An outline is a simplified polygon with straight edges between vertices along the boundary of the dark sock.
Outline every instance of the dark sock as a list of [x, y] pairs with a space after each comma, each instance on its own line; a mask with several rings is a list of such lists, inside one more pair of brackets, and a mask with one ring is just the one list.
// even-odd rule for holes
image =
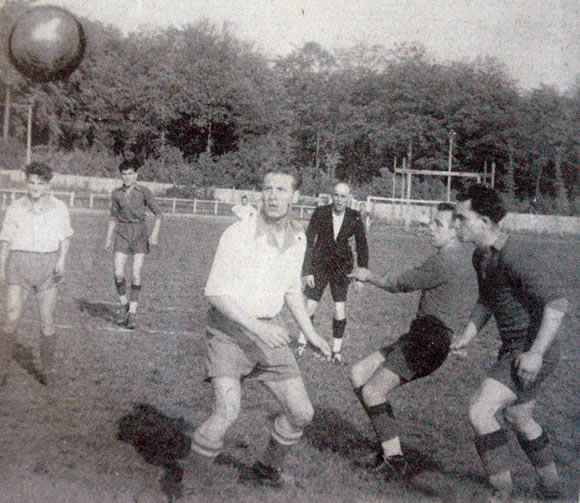
[[131, 290], [130, 301], [133, 302], [139, 302], [139, 298], [141, 289], [141, 285], [132, 284], [131, 286]]
[[517, 437], [519, 444], [527, 456], [531, 463], [536, 468], [546, 466], [554, 462], [554, 456], [551, 444], [549, 438], [544, 431], [538, 438], [530, 440], [526, 439], [524, 435], [518, 432]]
[[333, 318], [332, 328], [333, 332], [333, 337], [336, 339], [342, 339], [344, 336], [346, 324], [346, 319], [341, 320], [337, 320]]
[[394, 416], [392, 408], [388, 402], [383, 402], [385, 403], [367, 407], [367, 412], [374, 430], [375, 430], [379, 442], [386, 441], [398, 436], [398, 423]]
[[265, 450], [262, 454], [259, 459], [261, 463], [269, 467], [276, 469], [280, 469], [292, 447], [292, 445], [284, 445], [278, 442], [273, 438], [271, 437]]
[[123, 296], [126, 295], [127, 291], [125, 278], [121, 278], [115, 277], [115, 285], [119, 296]]
[[476, 437], [474, 441], [476, 449], [481, 459], [486, 471], [489, 476], [509, 470], [509, 459], [508, 436], [505, 430], [501, 429], [496, 431]]

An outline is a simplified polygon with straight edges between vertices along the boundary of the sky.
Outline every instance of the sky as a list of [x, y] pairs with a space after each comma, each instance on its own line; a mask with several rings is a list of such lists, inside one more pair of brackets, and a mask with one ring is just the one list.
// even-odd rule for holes
[[116, 26], [126, 33], [140, 29], [163, 28], [169, 26], [179, 27], [205, 18], [219, 26], [226, 22], [238, 38], [256, 43], [256, 48], [268, 55], [284, 55], [310, 41], [315, 41], [328, 50], [362, 44], [370, 45], [379, 44], [387, 48], [403, 43], [421, 43], [438, 61], [471, 60], [480, 56], [492, 56], [501, 61], [522, 89], [533, 89], [543, 83], [564, 91], [580, 80], [580, 2], [576, 0], [38, 0], [38, 4], [45, 3], [66, 7], [75, 14]]

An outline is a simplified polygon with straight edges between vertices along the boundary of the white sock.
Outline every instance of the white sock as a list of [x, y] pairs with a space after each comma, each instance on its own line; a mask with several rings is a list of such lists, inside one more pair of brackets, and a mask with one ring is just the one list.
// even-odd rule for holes
[[341, 351], [343, 340], [343, 338], [333, 338], [333, 352], [338, 353]]
[[397, 455], [403, 455], [402, 451], [399, 437], [398, 436], [383, 442], [381, 444], [383, 451], [384, 457], [386, 458]]
[[307, 343], [306, 339], [303, 333], [301, 332], [299, 332], [297, 340], [297, 343], [301, 345], [306, 345]]

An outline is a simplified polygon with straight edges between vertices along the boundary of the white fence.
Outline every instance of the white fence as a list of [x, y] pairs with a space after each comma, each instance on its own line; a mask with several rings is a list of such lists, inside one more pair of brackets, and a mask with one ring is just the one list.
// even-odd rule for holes
[[[367, 208], [372, 214], [375, 222], [380, 221], [390, 224], [401, 225], [426, 225], [431, 221], [432, 215], [439, 201], [412, 201], [390, 200], [386, 198], [369, 198], [367, 202]], [[567, 216], [509, 213], [501, 223], [502, 228], [510, 231], [525, 232], [533, 232], [549, 234], [571, 234], [580, 235], [580, 218]], [[183, 215], [195, 215], [233, 216], [231, 209], [234, 204], [230, 202], [211, 200], [168, 198], [156, 198], [164, 214]], [[108, 211], [110, 207], [110, 195], [72, 191], [70, 192], [53, 191], [54, 195], [68, 204], [69, 208]], [[11, 202], [25, 194], [24, 190], [0, 190], [0, 211], [4, 211]], [[302, 219], [309, 219], [316, 206], [296, 205], [293, 209], [295, 217]]]
[[[167, 198], [155, 197], [164, 214], [184, 215], [200, 215], [233, 216], [231, 209], [234, 205], [233, 203], [214, 200]], [[67, 203], [69, 208], [73, 209], [110, 210], [110, 195], [81, 192], [52, 191], [53, 195]], [[0, 190], [0, 210], [5, 210], [9, 204], [27, 192], [23, 190], [5, 190]], [[294, 206], [294, 216], [303, 219], [309, 219], [315, 207], [313, 206]]]

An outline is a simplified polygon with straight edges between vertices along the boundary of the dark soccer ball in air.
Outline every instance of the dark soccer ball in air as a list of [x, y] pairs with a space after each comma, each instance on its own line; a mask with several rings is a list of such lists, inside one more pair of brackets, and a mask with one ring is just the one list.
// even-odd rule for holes
[[20, 73], [32, 80], [38, 82], [47, 82], [66, 78], [78, 67], [84, 56], [86, 45], [86, 37], [81, 23], [68, 11], [62, 8], [53, 6], [37, 6], [26, 12], [19, 17], [12, 28], [9, 39], [9, 54], [11, 62]]

